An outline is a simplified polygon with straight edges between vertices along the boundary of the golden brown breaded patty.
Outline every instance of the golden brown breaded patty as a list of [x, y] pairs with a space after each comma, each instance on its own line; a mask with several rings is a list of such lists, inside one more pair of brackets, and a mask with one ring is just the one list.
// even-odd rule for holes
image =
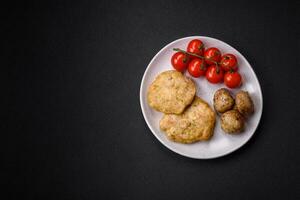
[[196, 87], [193, 81], [179, 72], [174, 70], [169, 70], [171, 71], [166, 71], [158, 75], [154, 81], [149, 87], [147, 96], [148, 102], [150, 106], [158, 111], [168, 114], [179, 114], [183, 112], [187, 105], [191, 104], [195, 95], [196, 91]]
[[213, 134], [216, 118], [215, 113], [211, 107], [205, 101], [200, 98], [196, 96], [194, 100], [190, 106], [180, 115], [170, 114], [165, 114], [160, 121], [160, 129], [165, 132], [166, 135], [170, 140], [181, 143], [191, 143], [196, 142], [202, 140], [206, 140], [210, 139]]

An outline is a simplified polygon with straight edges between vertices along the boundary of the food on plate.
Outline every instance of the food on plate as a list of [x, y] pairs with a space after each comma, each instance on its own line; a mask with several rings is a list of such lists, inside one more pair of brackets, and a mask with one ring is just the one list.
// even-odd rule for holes
[[253, 113], [254, 111], [254, 105], [252, 100], [248, 92], [246, 91], [240, 90], [236, 95], [236, 101], [235, 99], [237, 109], [240, 113], [246, 117]]
[[221, 55], [221, 54], [220, 50], [214, 47], [213, 47], [206, 49], [204, 53], [204, 57], [206, 61], [207, 64], [210, 65], [215, 64], [215, 63], [220, 61]]
[[195, 77], [199, 77], [205, 75], [206, 69], [206, 64], [204, 60], [204, 59], [195, 58], [189, 63], [188, 68], [188, 72], [189, 72], [191, 76]]
[[[187, 52], [195, 54], [201, 56], [203, 56], [204, 50], [204, 45], [202, 41], [198, 39], [193, 39], [195, 40], [191, 40], [188, 44], [187, 48]], [[192, 56], [190, 57], [193, 59], [198, 57]]]
[[225, 71], [236, 71], [238, 70], [237, 63], [237, 58], [232, 54], [225, 54], [221, 56], [220, 64], [221, 68]]
[[164, 113], [171, 114], [179, 114], [183, 112], [186, 106], [190, 104], [193, 100], [196, 93], [196, 87], [194, 82], [189, 78], [185, 76], [181, 73], [177, 71], [173, 70], [163, 72], [158, 75], [150, 86], [148, 90], [147, 97], [149, 105], [156, 110]]
[[225, 73], [224, 77], [224, 81], [225, 85], [229, 88], [235, 88], [240, 86], [242, 82], [242, 78], [240, 74], [238, 72], [234, 71], [229, 71]]
[[236, 96], [235, 101], [228, 90], [224, 88], [221, 88], [215, 92], [213, 100], [215, 110], [221, 113], [223, 113], [221, 116], [221, 127], [224, 132], [229, 133], [238, 133], [243, 131], [245, 126], [245, 118], [249, 115], [254, 112], [254, 106], [250, 96], [249, 96], [248, 92], [242, 90], [236, 93]]
[[[177, 71], [184, 72], [187, 67], [189, 74], [196, 78], [201, 77], [205, 72], [206, 78], [209, 82], [214, 84], [224, 82], [228, 88], [236, 88], [240, 86], [242, 81], [242, 77], [240, 73], [238, 73], [238, 65], [236, 56], [230, 53], [227, 53], [221, 56], [221, 53], [219, 49], [215, 47], [211, 47], [205, 50], [204, 43], [198, 39], [194, 39], [189, 42], [187, 46], [187, 50], [185, 51], [179, 48], [175, 48], [172, 50], [177, 51], [172, 57], [171, 60], [172, 65]], [[207, 70], [203, 63], [209, 66]]]
[[222, 69], [218, 66], [213, 64], [209, 66], [206, 72], [206, 78], [209, 82], [214, 84], [222, 82], [224, 77], [224, 73]]
[[239, 133], [243, 131], [244, 130], [245, 122], [243, 116], [236, 110], [229, 110], [221, 115], [221, 127], [224, 132], [229, 133]]
[[[160, 129], [165, 132], [168, 138], [173, 141], [183, 143], [191, 143], [202, 140], [208, 140], [213, 134], [216, 119], [215, 113], [206, 102], [199, 97], [195, 97], [196, 91], [196, 87], [194, 82], [182, 73], [187, 69], [191, 77], [198, 78], [204, 75], [209, 82], [214, 84], [223, 83], [229, 88], [236, 88], [240, 86], [242, 82], [242, 77], [238, 70], [237, 59], [235, 55], [228, 53], [221, 55], [221, 51], [215, 47], [210, 47], [205, 50], [204, 43], [198, 39], [194, 39], [188, 43], [186, 51], [177, 48], [172, 49], [177, 52], [171, 57], [171, 64], [175, 70], [166, 71], [158, 75], [149, 87], [147, 96], [149, 105], [156, 110], [164, 113], [163, 117], [160, 121]], [[245, 124], [245, 117], [254, 112], [254, 106], [248, 92], [242, 91], [238, 92], [235, 100], [227, 88], [221, 88], [215, 92], [213, 101], [214, 109], [221, 114], [221, 128], [227, 133], [238, 133], [244, 130]]]
[[189, 59], [189, 55], [185, 54], [182, 52], [178, 52], [174, 54], [171, 59], [172, 66], [178, 71], [183, 72], [187, 67], [189, 63], [190, 57]]
[[238, 111], [236, 103], [235, 103], [232, 109], [235, 110], [237, 110]]
[[220, 88], [222, 89], [217, 90], [214, 95], [213, 102], [215, 110], [221, 113], [223, 113], [227, 111], [232, 109], [235, 103], [234, 99], [231, 95], [229, 91], [225, 88]]
[[167, 138], [173, 141], [181, 143], [191, 143], [196, 142], [202, 140], [206, 140], [210, 139], [213, 134], [214, 129], [215, 125], [215, 119], [216, 121], [215, 112], [211, 108], [207, 102], [196, 96], [190, 106], [186, 108], [186, 109], [183, 113], [179, 115], [169, 114], [165, 114], [160, 121], [160, 129], [165, 132]]

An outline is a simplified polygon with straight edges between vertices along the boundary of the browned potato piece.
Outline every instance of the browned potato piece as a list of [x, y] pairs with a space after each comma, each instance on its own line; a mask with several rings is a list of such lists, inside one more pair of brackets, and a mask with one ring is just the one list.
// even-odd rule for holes
[[245, 124], [243, 116], [237, 111], [235, 110], [231, 110], [222, 114], [221, 119], [221, 126], [222, 130], [226, 132], [227, 133], [238, 133], [243, 131], [244, 129], [244, 124]]
[[213, 102], [214, 100], [214, 106], [215, 110], [221, 113], [223, 113], [231, 109], [234, 105], [234, 100], [230, 93], [227, 89], [223, 88], [220, 88], [222, 89], [217, 90], [214, 95]]
[[243, 91], [239, 91], [236, 95], [236, 105], [237, 109], [240, 113], [246, 117], [253, 113], [254, 111], [254, 107], [253, 102], [251, 98], [248, 93], [249, 92]]
[[235, 103], [232, 109], [235, 110], [237, 110], [238, 112], [237, 104]]

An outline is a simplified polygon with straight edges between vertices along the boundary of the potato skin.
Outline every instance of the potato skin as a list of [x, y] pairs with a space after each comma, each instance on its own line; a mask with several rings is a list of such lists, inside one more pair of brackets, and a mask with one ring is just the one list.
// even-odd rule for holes
[[250, 115], [254, 112], [254, 105], [252, 100], [248, 92], [246, 91], [239, 91], [236, 95], [236, 107], [239, 112], [244, 116], [246, 117]]
[[232, 134], [235, 133], [239, 133], [243, 131], [244, 130], [245, 122], [243, 117], [238, 111], [234, 110], [231, 110], [226, 112], [221, 115], [221, 127], [224, 132]]
[[233, 97], [232, 97], [230, 93], [227, 89], [223, 88], [217, 90], [214, 95], [213, 102], [214, 102], [214, 106], [215, 110], [221, 113], [223, 113], [229, 110], [231, 110], [234, 105], [235, 102]]

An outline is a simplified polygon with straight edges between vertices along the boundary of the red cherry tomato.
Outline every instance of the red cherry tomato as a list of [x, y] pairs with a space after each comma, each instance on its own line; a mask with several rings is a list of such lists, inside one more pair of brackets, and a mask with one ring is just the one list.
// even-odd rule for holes
[[225, 54], [221, 57], [220, 64], [220, 65], [224, 71], [231, 71], [229, 70], [237, 71], [238, 67], [237, 66], [237, 61], [236, 57], [232, 54]]
[[182, 72], [187, 68], [189, 61], [189, 56], [181, 52], [176, 52], [173, 56], [172, 55], [171, 62], [174, 68], [178, 71]]
[[235, 88], [240, 86], [242, 81], [242, 79], [241, 75], [237, 72], [229, 71], [230, 72], [226, 72], [224, 78], [224, 82], [227, 87], [231, 88]]
[[219, 67], [215, 65], [210, 65], [212, 66], [209, 66], [206, 72], [206, 77], [209, 82], [214, 84], [219, 83], [223, 81], [224, 74], [223, 70]]
[[[188, 45], [187, 48], [187, 52], [199, 55], [199, 56], [203, 56], [204, 50], [204, 45], [202, 41], [198, 39], [193, 39], [195, 40], [191, 40]], [[192, 58], [196, 58], [198, 57], [192, 56], [190, 57]]]
[[204, 60], [202, 59], [196, 58], [194, 59], [190, 62], [188, 66], [188, 70], [191, 76], [195, 77], [199, 77], [205, 75], [206, 69], [206, 64]]
[[[204, 56], [206, 60], [206, 63], [209, 65], [215, 64], [214, 62], [218, 62], [219, 62], [221, 57], [221, 53], [220, 50], [214, 47], [210, 47], [212, 48], [208, 48], [206, 51], [205, 49]], [[211, 61], [215, 61], [213, 62]]]

